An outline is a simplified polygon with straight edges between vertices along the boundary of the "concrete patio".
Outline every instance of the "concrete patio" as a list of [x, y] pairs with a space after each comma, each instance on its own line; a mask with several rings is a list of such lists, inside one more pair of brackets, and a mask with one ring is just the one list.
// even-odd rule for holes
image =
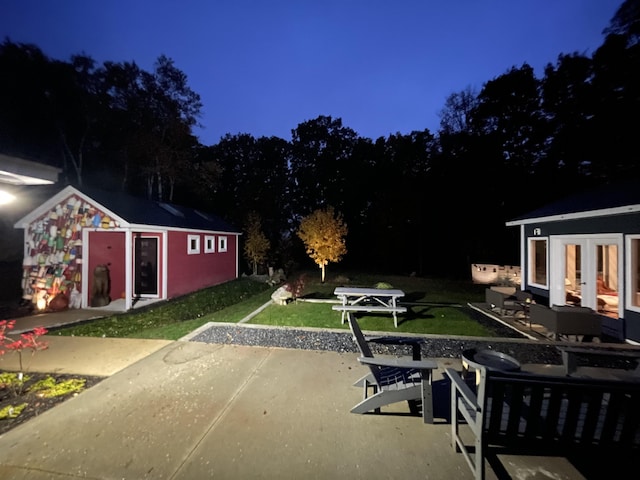
[[[32, 368], [45, 371], [74, 372], [108, 375], [104, 381], [0, 437], [0, 478], [23, 479], [87, 478], [102, 479], [122, 478], [129, 479], [156, 478], [188, 479], [211, 478], [406, 478], [461, 479], [473, 477], [462, 456], [451, 449], [448, 416], [448, 383], [442, 379], [443, 367], [461, 368], [458, 359], [437, 359], [440, 368], [435, 372], [434, 385], [436, 424], [424, 425], [420, 417], [411, 416], [405, 402], [383, 410], [383, 414], [352, 415], [349, 409], [359, 401], [362, 392], [351, 385], [366, 371], [356, 361], [357, 354], [288, 349], [207, 344], [198, 342], [52, 337], [50, 348], [37, 354]], [[513, 478], [581, 479], [586, 477], [564, 458], [524, 457], [502, 459]], [[0, 360], [1, 369], [12, 369], [10, 356]], [[496, 478], [489, 468], [487, 478]]]

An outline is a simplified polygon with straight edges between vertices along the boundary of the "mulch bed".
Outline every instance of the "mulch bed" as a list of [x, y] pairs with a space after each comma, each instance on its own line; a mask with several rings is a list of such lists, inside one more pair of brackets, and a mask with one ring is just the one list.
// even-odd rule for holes
[[[106, 377], [79, 375], [32, 372], [25, 372], [29, 379], [18, 392], [13, 388], [0, 383], [0, 412], [6, 407], [20, 405], [27, 402], [27, 405], [17, 417], [0, 419], [0, 435], [4, 434], [9, 431], [65, 401], [77, 395], [77, 393], [71, 393], [59, 396], [47, 398], [38, 395], [38, 393], [29, 392], [29, 387], [39, 381], [49, 377], [54, 378], [57, 383], [73, 379], [85, 379], [85, 390], [97, 384]], [[13, 319], [33, 314], [32, 306], [16, 300], [10, 301], [0, 301], [0, 319]]]
[[0, 435], [5, 433], [52, 408], [61, 403], [77, 395], [77, 393], [71, 393], [59, 396], [47, 398], [38, 395], [38, 393], [29, 392], [29, 387], [37, 382], [51, 376], [58, 383], [66, 380], [75, 379], [85, 379], [84, 391], [103, 380], [105, 377], [64, 374], [33, 373], [27, 372], [25, 375], [30, 378], [25, 383], [20, 392], [16, 392], [14, 388], [0, 384], [0, 412], [9, 405], [16, 406], [27, 402], [27, 405], [17, 417], [0, 419]]

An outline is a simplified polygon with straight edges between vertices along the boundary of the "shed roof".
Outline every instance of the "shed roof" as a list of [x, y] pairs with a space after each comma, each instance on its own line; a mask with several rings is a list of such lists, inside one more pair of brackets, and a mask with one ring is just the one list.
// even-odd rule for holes
[[571, 195], [525, 214], [507, 222], [506, 226], [512, 226], [543, 221], [559, 221], [572, 219], [632, 213], [640, 211], [640, 181], [636, 180], [607, 184], [591, 190]]
[[174, 204], [161, 202], [137, 197], [121, 192], [114, 192], [88, 187], [77, 188], [72, 186], [67, 186], [35, 210], [16, 223], [17, 228], [23, 227], [40, 215], [43, 206], [57, 203], [72, 194], [76, 194], [102, 206], [130, 226], [140, 225], [234, 233], [241, 233], [238, 229], [214, 214]]

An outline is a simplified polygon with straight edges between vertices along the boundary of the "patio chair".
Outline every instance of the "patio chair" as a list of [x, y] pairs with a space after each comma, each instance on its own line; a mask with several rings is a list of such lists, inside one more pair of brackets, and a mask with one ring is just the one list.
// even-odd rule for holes
[[363, 400], [351, 409], [351, 413], [362, 414], [373, 411], [379, 413], [381, 407], [404, 401], [408, 402], [411, 413], [417, 414], [419, 410], [418, 404], [421, 402], [423, 422], [428, 423], [433, 423], [432, 380], [432, 371], [437, 368], [437, 362], [430, 360], [415, 360], [409, 357], [374, 356], [370, 347], [355, 317], [348, 311], [347, 318], [354, 339], [362, 355], [357, 360], [362, 364], [368, 366], [370, 372], [353, 384], [363, 388]]
[[517, 312], [524, 312], [526, 315], [526, 304], [531, 302], [533, 297], [531, 293], [520, 290], [516, 290], [512, 293], [510, 293], [512, 288], [502, 289], [499, 287], [491, 287], [485, 289], [485, 301], [488, 305], [489, 309], [497, 311], [500, 315], [505, 316], [510, 313], [515, 316]]
[[[421, 346], [424, 342], [424, 340], [419, 338], [413, 337], [392, 336], [390, 335], [372, 337], [363, 335], [364, 341], [369, 348], [369, 344], [375, 344], [394, 347], [411, 347], [412, 359], [415, 360], [421, 360]], [[354, 383], [354, 386], [363, 387], [366, 381], [370, 383], [375, 383], [375, 381], [372, 373], [369, 373], [364, 376]], [[373, 355], [370, 348], [364, 350], [360, 347], [359, 349], [363, 356]], [[354, 313], [349, 312], [353, 320], [356, 321]], [[362, 333], [359, 328], [359, 324], [356, 324], [356, 328]], [[411, 402], [412, 406], [415, 402]]]

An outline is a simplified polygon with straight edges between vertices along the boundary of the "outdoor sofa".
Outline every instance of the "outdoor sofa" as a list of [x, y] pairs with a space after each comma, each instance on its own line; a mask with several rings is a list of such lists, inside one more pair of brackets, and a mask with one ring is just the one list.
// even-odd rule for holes
[[602, 321], [600, 316], [592, 308], [576, 306], [556, 306], [548, 307], [542, 304], [530, 304], [530, 322], [541, 325], [547, 329], [552, 335], [555, 340], [561, 335], [583, 335], [585, 340], [601, 336], [601, 325]]

